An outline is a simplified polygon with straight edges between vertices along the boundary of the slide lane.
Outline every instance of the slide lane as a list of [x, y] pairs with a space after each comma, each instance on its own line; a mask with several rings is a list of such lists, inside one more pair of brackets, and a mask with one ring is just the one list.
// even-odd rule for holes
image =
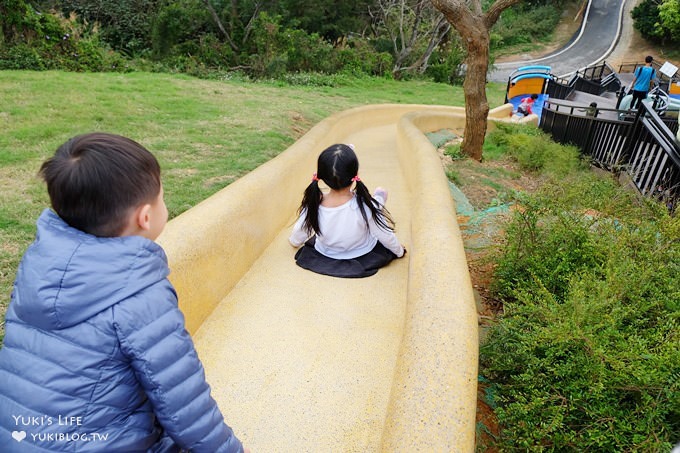
[[[315, 274], [295, 266], [293, 259], [294, 250], [288, 243], [289, 228], [284, 228], [194, 335], [199, 355], [206, 365], [207, 378], [213, 387], [213, 395], [224, 413], [254, 451], [379, 451], [380, 443], [405, 320], [408, 276], [408, 258], [395, 261], [372, 277], [361, 279], [341, 279]], [[368, 129], [345, 137], [341, 142], [354, 144], [360, 161], [360, 175], [373, 189], [377, 183], [390, 188], [388, 206], [398, 223], [398, 235], [405, 245], [409, 243], [410, 220], [407, 205], [408, 193], [401, 169], [394, 157], [396, 128], [392, 125]], [[308, 167], [304, 181], [308, 182], [316, 168]]]
[[[462, 241], [447, 180], [438, 155], [423, 133], [447, 128], [462, 129], [465, 125], [464, 108], [394, 104], [366, 106], [344, 111], [323, 120], [281, 154], [170, 222], [159, 240], [169, 257], [172, 281], [217, 403], [238, 436], [255, 452], [474, 451], [477, 374], [477, 314]], [[390, 190], [387, 205], [397, 223], [397, 234], [409, 253], [366, 279], [340, 279], [315, 274], [296, 267], [288, 238], [303, 191], [311, 179], [319, 153], [330, 144], [354, 143], [360, 162], [360, 175], [373, 191], [379, 185]], [[489, 128], [497, 121], [510, 121], [511, 104], [490, 111]]]

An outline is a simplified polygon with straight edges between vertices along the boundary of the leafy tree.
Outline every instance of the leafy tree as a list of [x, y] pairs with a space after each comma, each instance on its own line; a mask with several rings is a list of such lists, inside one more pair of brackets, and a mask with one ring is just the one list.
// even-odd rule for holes
[[369, 26], [368, 8], [376, 2], [372, 0], [351, 0], [338, 2], [334, 0], [283, 0], [279, 2], [278, 9], [271, 11], [281, 15], [283, 25], [289, 28], [297, 28], [302, 29], [309, 33], [317, 33], [329, 41], [334, 42], [352, 32], [362, 35]]
[[92, 25], [96, 23], [102, 25], [101, 34], [103, 39], [110, 44], [113, 48], [129, 55], [137, 55], [152, 47], [151, 42], [151, 28], [152, 22], [161, 4], [161, 0], [63, 0], [61, 4], [62, 12], [67, 16], [74, 11], [83, 21]]
[[680, 0], [664, 0], [662, 4], [658, 7], [660, 22], [661, 22], [660, 26], [667, 30], [671, 38], [675, 42], [680, 42]]
[[463, 142], [460, 147], [463, 153], [479, 161], [482, 159], [482, 148], [487, 128], [487, 122], [489, 107], [486, 95], [486, 78], [489, 64], [490, 36], [490, 31], [504, 10], [523, 0], [495, 0], [484, 13], [481, 0], [432, 0], [432, 4], [441, 12], [461, 36], [463, 45], [467, 54], [466, 60], [467, 70], [463, 86], [465, 99], [466, 122]]
[[634, 27], [641, 33], [643, 37], [651, 41], [658, 42], [662, 42], [670, 37], [668, 31], [661, 26], [660, 10], [661, 0], [644, 0], [631, 11], [631, 15], [634, 20]]
[[212, 32], [210, 15], [202, 3], [191, 0], [185, 1], [170, 2], [159, 10], [152, 26], [152, 40], [153, 56], [158, 59], [172, 55], [175, 46], [186, 41], [197, 40], [202, 36]]
[[227, 31], [222, 22], [217, 12], [214, 8], [209, 0], [202, 0], [204, 5], [210, 13], [215, 23], [218, 27], [221, 33], [234, 51], [238, 51], [238, 48], [232, 39], [231, 34]]

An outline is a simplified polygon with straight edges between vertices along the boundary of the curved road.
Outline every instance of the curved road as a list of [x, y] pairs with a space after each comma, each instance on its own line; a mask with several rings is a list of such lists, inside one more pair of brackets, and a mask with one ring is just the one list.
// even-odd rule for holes
[[620, 36], [623, 12], [627, 0], [590, 0], [586, 8], [583, 23], [577, 35], [562, 49], [552, 54], [538, 59], [501, 63], [494, 65], [493, 69], [489, 71], [488, 80], [496, 82], [505, 82], [513, 71], [521, 66], [532, 65], [544, 65], [551, 66], [553, 75], [566, 76], [573, 72], [603, 60], [612, 52]]

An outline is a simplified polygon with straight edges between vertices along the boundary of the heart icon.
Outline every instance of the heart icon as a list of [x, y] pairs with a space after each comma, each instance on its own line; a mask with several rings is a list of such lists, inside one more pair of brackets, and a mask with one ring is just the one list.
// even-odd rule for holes
[[13, 438], [18, 442], [20, 442], [25, 439], [27, 434], [26, 433], [25, 431], [13, 431], [12, 434], [12, 438]]

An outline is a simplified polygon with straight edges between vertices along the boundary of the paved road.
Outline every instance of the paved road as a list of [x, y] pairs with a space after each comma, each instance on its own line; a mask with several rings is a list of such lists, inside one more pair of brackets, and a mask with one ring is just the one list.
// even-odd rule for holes
[[505, 82], [513, 71], [521, 66], [537, 64], [551, 66], [553, 75], [562, 76], [567, 75], [575, 71], [603, 60], [612, 52], [620, 35], [624, 6], [627, 0], [590, 0], [584, 15], [584, 22], [581, 28], [574, 38], [562, 49], [550, 55], [534, 60], [530, 60], [502, 63], [497, 64], [489, 74], [488, 80], [498, 82]]

